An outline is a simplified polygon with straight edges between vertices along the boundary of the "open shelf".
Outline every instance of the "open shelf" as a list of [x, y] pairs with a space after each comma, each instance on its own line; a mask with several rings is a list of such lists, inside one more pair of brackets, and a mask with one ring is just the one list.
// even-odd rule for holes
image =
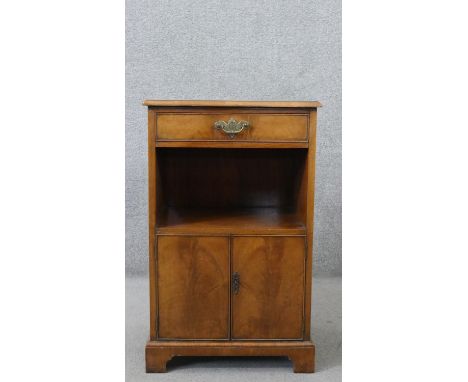
[[159, 219], [157, 233], [199, 233], [240, 234], [305, 234], [305, 226], [299, 215], [293, 212], [281, 211], [277, 208], [269, 207], [259, 207], [255, 208], [223, 209], [179, 209], [171, 208], [161, 215]]
[[306, 213], [307, 161], [307, 149], [224, 149], [202, 148], [158, 148], [156, 151], [157, 159], [156, 193], [157, 203], [156, 230], [158, 234], [280, 234], [305, 235]]

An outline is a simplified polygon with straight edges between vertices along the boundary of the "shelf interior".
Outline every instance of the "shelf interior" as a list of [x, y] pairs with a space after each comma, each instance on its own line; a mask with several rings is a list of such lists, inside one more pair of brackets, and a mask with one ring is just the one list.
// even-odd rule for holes
[[306, 167], [307, 149], [241, 149], [157, 148], [157, 174], [156, 181], [157, 211], [156, 228], [159, 233], [183, 232], [212, 233], [278, 233], [305, 234], [306, 210]]

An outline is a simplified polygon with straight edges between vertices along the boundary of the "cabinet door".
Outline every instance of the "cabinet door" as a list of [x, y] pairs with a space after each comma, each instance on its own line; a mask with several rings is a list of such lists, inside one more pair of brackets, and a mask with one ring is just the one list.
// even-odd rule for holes
[[305, 237], [286, 237], [270, 236], [268, 237], [234, 237], [232, 244], [232, 275], [233, 279], [232, 290], [232, 339], [303, 339], [303, 330], [305, 259]]
[[158, 305], [158, 337], [165, 339], [229, 339], [229, 239], [224, 237], [172, 236], [158, 236], [157, 243], [157, 283]]

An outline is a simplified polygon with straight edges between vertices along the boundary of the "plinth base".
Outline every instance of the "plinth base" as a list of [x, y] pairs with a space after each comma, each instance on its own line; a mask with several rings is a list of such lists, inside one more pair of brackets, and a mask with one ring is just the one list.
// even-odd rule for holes
[[145, 350], [146, 360], [146, 372], [166, 372], [166, 365], [173, 357], [180, 356], [286, 356], [293, 362], [293, 369], [295, 373], [313, 373], [315, 366], [315, 345], [310, 341], [260, 341], [256, 342], [234, 341], [218, 341], [214, 342], [200, 341], [149, 341], [146, 346]]

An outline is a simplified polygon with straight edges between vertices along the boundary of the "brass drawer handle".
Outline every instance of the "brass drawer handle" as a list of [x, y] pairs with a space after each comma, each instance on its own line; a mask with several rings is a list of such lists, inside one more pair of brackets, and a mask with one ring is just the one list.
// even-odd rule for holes
[[238, 272], [235, 272], [232, 277], [232, 289], [235, 295], [239, 293], [240, 283], [240, 276]]
[[246, 121], [236, 121], [235, 119], [231, 118], [226, 122], [221, 120], [214, 123], [214, 127], [222, 130], [227, 134], [228, 134], [230, 138], [234, 138], [235, 134], [239, 134], [241, 132], [245, 129], [249, 127], [249, 123]]

